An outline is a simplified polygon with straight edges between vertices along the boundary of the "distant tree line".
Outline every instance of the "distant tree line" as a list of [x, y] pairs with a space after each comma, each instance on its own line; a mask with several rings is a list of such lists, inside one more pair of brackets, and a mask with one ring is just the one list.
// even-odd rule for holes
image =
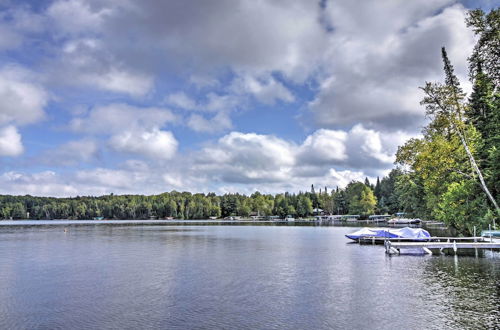
[[[297, 217], [310, 217], [321, 209], [324, 213], [335, 214], [357, 214], [365, 216], [378, 211], [387, 212], [395, 212], [398, 207], [392, 195], [392, 179], [385, 178], [374, 187], [366, 179], [365, 183], [359, 182], [350, 182], [345, 189], [338, 188], [329, 192], [327, 188], [316, 192], [313, 185], [310, 192], [288, 193], [273, 195], [256, 192], [249, 196], [241, 194], [227, 194], [219, 196], [213, 193], [206, 194], [174, 191], [151, 196], [137, 195], [108, 195], [97, 197], [54, 198], [46, 197], [0, 195], [0, 219], [92, 219], [98, 217], [109, 219], [141, 219], [174, 217], [180, 219], [206, 219], [210, 217], [218, 217], [238, 216], [247, 217], [254, 215], [283, 217], [290, 215]], [[379, 191], [380, 200], [385, 204], [378, 204], [373, 189]]]

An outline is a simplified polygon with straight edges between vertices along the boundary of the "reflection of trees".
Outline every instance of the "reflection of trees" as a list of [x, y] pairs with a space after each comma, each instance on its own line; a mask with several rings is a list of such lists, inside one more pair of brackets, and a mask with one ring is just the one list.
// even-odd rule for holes
[[432, 296], [429, 300], [429, 309], [435, 308], [440, 312], [438, 316], [448, 320], [447, 325], [457, 328], [467, 328], [490, 329], [497, 327], [500, 323], [500, 259], [462, 257], [441, 256], [443, 257], [433, 257], [425, 266], [424, 276], [426, 284], [430, 287]]

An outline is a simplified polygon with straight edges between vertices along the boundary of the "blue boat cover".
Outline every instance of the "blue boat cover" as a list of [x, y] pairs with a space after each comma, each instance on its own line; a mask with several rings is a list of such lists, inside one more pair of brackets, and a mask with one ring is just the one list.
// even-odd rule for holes
[[397, 229], [393, 228], [376, 228], [364, 227], [364, 228], [345, 236], [350, 239], [357, 240], [362, 237], [392, 238], [412, 238], [417, 239], [422, 238], [426, 238], [430, 237], [429, 232], [423, 229], [419, 228], [414, 228], [406, 227]]

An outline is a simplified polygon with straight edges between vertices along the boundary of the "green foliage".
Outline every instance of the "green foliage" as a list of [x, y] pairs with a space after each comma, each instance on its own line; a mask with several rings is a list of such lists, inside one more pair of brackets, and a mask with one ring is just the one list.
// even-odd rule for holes
[[396, 184], [398, 177], [402, 175], [402, 171], [398, 168], [391, 170], [387, 177], [384, 177], [380, 182], [377, 177], [377, 184], [375, 187], [374, 194], [378, 201], [377, 207], [378, 209], [378, 213], [383, 214], [389, 213], [390, 214], [394, 214], [400, 211], [401, 207], [399, 202], [399, 198], [396, 189]]
[[484, 70], [493, 81], [496, 86], [500, 85], [500, 8], [496, 8], [487, 14], [483, 11], [479, 9], [471, 10], [468, 14], [466, 21], [467, 25], [472, 28], [473, 32], [478, 36], [478, 40], [475, 46], [472, 54], [469, 58], [469, 63], [470, 75], [473, 80], [476, 77], [479, 71]]
[[348, 206], [348, 210], [349, 214], [357, 214], [364, 215], [373, 214], [377, 203], [376, 199], [371, 188], [365, 184], [360, 182], [352, 182], [347, 185], [346, 190], [346, 197]]
[[298, 199], [297, 207], [296, 210], [296, 214], [300, 217], [305, 217], [313, 213], [313, 209], [312, 202], [308, 197], [304, 195], [300, 195]]
[[484, 228], [495, 219], [496, 198], [500, 192], [500, 100], [499, 94], [500, 32], [500, 9], [496, 9], [487, 14], [479, 10], [470, 11], [466, 22], [478, 36], [478, 41], [470, 58], [470, 76], [473, 83], [473, 92], [467, 100], [461, 88], [445, 49], [442, 49], [445, 79], [445, 83], [427, 83], [423, 89], [425, 96], [421, 104], [425, 105], [427, 115], [431, 121], [424, 129], [422, 138], [410, 140], [397, 151], [396, 162], [405, 170], [396, 180], [395, 190], [401, 209], [415, 216], [432, 217], [441, 220], [464, 233], [471, 233], [473, 226]]
[[486, 200], [482, 197], [478, 197], [477, 192], [477, 184], [471, 180], [464, 180], [466, 181], [454, 182], [447, 186], [447, 190], [440, 198], [435, 213], [437, 219], [446, 223], [452, 226], [465, 234], [472, 234], [475, 225], [478, 229], [487, 227], [490, 218], [492, 213], [488, 208], [486, 204]]

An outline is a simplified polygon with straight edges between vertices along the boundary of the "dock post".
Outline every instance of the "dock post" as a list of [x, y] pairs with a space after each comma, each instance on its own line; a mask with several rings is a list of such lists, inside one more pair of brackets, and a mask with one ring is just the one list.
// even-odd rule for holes
[[492, 237], [491, 224], [489, 224], [489, 230], [490, 242], [493, 242]]
[[477, 242], [476, 235], [476, 226], [474, 226], [473, 229], [474, 235], [473, 233], [474, 238], [474, 242]]

